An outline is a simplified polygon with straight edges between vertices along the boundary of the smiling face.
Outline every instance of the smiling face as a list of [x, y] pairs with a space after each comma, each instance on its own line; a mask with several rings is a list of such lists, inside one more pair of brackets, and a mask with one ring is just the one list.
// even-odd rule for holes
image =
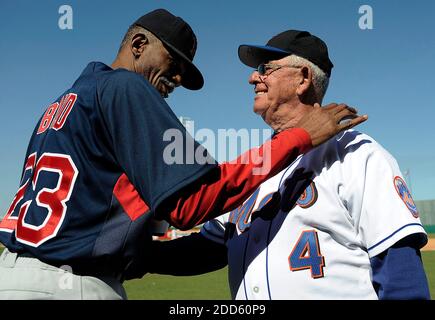
[[286, 56], [284, 59], [270, 61], [267, 63], [274, 67], [267, 69], [264, 75], [260, 75], [257, 70], [252, 73], [249, 79], [249, 83], [254, 86], [255, 95], [253, 108], [255, 113], [261, 116], [265, 122], [275, 130], [279, 131], [282, 125], [290, 121], [296, 123], [303, 115], [304, 108], [301, 104], [300, 97], [305, 91], [306, 84], [307, 79], [304, 75], [306, 68], [289, 64], [289, 60]]
[[181, 60], [177, 59], [176, 55], [170, 53], [160, 40], [154, 39], [155, 40], [144, 45], [143, 50], [139, 56], [134, 60], [134, 70], [145, 77], [159, 92], [165, 99], [177, 87], [181, 85], [182, 75], [184, 72], [184, 66]]
[[111, 66], [115, 69], [119, 68], [123, 68], [141, 75], [144, 77], [158, 90], [162, 97], [167, 98], [169, 94], [173, 92], [175, 88], [181, 85], [182, 78], [185, 73], [186, 69], [185, 65], [181, 58], [169, 48], [166, 47], [155, 35], [141, 27], [137, 26], [131, 26], [126, 34], [124, 38], [117, 56]]

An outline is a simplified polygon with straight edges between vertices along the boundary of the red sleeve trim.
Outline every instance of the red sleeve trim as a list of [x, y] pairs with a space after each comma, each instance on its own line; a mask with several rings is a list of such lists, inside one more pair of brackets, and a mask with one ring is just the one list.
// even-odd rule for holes
[[[295, 139], [299, 139], [300, 147], [301, 154], [305, 153], [309, 151], [313, 148], [311, 138], [309, 134], [305, 129], [299, 128], [295, 128], [291, 130], [286, 130], [282, 133], [284, 133], [288, 135], [292, 135]], [[286, 141], [291, 142], [291, 138]], [[289, 145], [289, 147], [293, 147], [291, 146]]]
[[126, 213], [132, 221], [134, 221], [149, 211], [149, 206], [144, 202], [135, 188], [131, 183], [126, 175], [127, 174], [122, 174], [115, 185], [113, 192], [113, 194], [116, 198]]
[[299, 155], [308, 151], [312, 148], [311, 138], [307, 132], [300, 128], [282, 131], [260, 147], [249, 150], [233, 161], [221, 164], [213, 173], [184, 189], [162, 210], [162, 216], [179, 229], [188, 229], [238, 207], [259, 187], [261, 183], [272, 177], [285, 168]]

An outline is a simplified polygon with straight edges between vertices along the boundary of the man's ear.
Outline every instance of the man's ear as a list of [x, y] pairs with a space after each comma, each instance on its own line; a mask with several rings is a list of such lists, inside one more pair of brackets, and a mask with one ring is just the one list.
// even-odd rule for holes
[[314, 88], [313, 81], [313, 74], [311, 68], [305, 66], [301, 68], [300, 73], [300, 81], [297, 89], [296, 92], [299, 97], [300, 101], [304, 103], [305, 104], [313, 105], [314, 103], [318, 102], [318, 98]]
[[311, 68], [307, 67], [308, 66], [303, 66], [300, 70], [300, 75], [301, 75], [297, 90], [297, 95], [302, 96], [306, 95], [309, 91], [312, 85], [312, 77], [313, 77], [312, 73]]
[[146, 44], [150, 43], [146, 35], [142, 33], [137, 33], [132, 37], [131, 44], [131, 51], [133, 54], [135, 58], [139, 58], [143, 52], [145, 48]]

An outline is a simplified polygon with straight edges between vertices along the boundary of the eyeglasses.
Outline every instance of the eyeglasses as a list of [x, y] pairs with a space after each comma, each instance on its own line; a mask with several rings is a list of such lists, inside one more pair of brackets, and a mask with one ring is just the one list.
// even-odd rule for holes
[[[271, 73], [284, 67], [296, 68], [300, 68], [300, 66], [288, 65], [282, 65], [266, 63], [262, 63], [258, 65], [257, 69], [256, 69], [260, 76], [269, 76]], [[270, 70], [272, 70], [268, 73], [266, 73]]]

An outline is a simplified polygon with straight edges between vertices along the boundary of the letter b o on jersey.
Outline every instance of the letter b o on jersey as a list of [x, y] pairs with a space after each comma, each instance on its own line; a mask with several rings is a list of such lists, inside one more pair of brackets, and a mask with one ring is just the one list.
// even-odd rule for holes
[[47, 109], [44, 115], [41, 120], [37, 133], [37, 134], [41, 134], [45, 132], [49, 128], [56, 130], [60, 130], [65, 123], [67, 118], [71, 111], [77, 99], [77, 95], [73, 93], [70, 93], [62, 97], [60, 103], [56, 102], [50, 105]]

